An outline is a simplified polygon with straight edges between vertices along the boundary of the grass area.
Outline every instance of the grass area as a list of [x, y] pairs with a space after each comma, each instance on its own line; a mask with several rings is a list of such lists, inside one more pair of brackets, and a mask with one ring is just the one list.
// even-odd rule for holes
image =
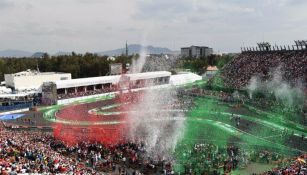
[[[243, 150], [250, 150], [250, 151], [262, 149], [269, 150], [287, 156], [293, 156], [299, 151], [286, 144], [287, 137], [282, 137], [281, 134], [286, 129], [292, 132], [299, 134], [307, 131], [299, 129], [299, 124], [295, 127], [290, 123], [285, 123], [279, 122], [280, 114], [268, 113], [259, 109], [244, 109], [248, 114], [244, 115], [240, 113], [240, 109], [235, 109], [231, 105], [219, 101], [219, 100], [211, 98], [203, 98], [197, 97], [195, 100], [195, 107], [187, 114], [186, 125], [183, 138], [177, 146], [174, 152], [177, 161], [176, 170], [181, 173], [184, 165], [190, 165], [197, 166], [199, 160], [192, 156], [188, 156], [187, 150], [192, 150], [195, 144], [200, 143], [207, 143], [216, 145], [218, 147], [224, 147], [227, 145], [231, 144], [236, 146]], [[243, 128], [237, 127], [234, 121], [234, 116], [240, 116], [241, 120], [251, 124], [249, 127]], [[204, 167], [204, 164], [198, 167]], [[240, 108], [245, 108], [244, 106]]]

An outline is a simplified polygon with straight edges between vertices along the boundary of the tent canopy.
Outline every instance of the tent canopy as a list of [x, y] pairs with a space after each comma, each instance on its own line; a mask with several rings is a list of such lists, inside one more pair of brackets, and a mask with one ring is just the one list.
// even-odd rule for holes
[[[66, 80], [56, 81], [55, 83], [57, 87], [57, 89], [70, 88], [76, 87], [87, 86], [102, 84], [106, 84], [110, 83], [111, 84], [115, 84], [119, 82], [121, 75], [115, 75], [113, 76], [105, 76], [99, 77], [85, 78]], [[160, 71], [158, 72], [149, 72], [141, 73], [129, 74], [125, 74], [125, 76], [129, 77], [131, 81], [146, 79], [149, 79], [163, 77], [167, 77], [171, 75], [171, 73], [166, 71]]]

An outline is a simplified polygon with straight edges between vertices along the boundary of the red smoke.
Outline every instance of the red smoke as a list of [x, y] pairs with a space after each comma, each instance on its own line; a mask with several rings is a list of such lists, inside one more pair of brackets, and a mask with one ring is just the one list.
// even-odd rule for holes
[[[115, 99], [83, 104], [77, 104], [65, 107], [59, 110], [56, 114], [56, 119], [69, 122], [69, 124], [62, 124], [59, 122], [54, 125], [54, 136], [57, 138], [62, 140], [65, 144], [69, 145], [73, 145], [81, 141], [95, 142], [99, 142], [106, 145], [113, 145], [125, 141], [125, 135], [128, 133], [129, 129], [127, 124], [128, 120], [126, 112], [130, 110], [132, 103], [136, 103], [140, 97], [142, 93], [133, 93], [129, 92], [129, 93], [117, 95]], [[96, 109], [115, 104], [121, 104], [123, 105], [113, 108], [109, 109], [105, 109], [104, 112], [124, 112], [120, 114], [109, 115], [97, 114], [97, 112], [93, 111], [89, 113], [90, 110]]]

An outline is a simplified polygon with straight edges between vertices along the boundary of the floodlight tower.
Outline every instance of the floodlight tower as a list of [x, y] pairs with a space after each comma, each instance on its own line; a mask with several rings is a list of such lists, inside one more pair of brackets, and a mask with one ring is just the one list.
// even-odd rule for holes
[[307, 51], [307, 40], [303, 40], [302, 42], [303, 48], [304, 46]]
[[298, 50], [301, 49], [301, 50], [306, 49], [307, 49], [307, 40], [295, 40], [295, 44]]
[[262, 43], [257, 43], [258, 47], [259, 47], [260, 51], [270, 51], [271, 49], [271, 44], [268, 42], [260, 42]]

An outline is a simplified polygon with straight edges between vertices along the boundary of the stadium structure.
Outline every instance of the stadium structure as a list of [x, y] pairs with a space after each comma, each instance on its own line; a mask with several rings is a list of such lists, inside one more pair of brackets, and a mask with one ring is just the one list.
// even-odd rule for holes
[[201, 77], [195, 74], [187, 72], [183, 72], [176, 75], [171, 75], [171, 73], [166, 71], [154, 72], [149, 72], [133, 74], [114, 75], [108, 76], [85, 78], [75, 79], [71, 79], [71, 73], [58, 73], [50, 72], [44, 73], [28, 70], [26, 71], [14, 74], [9, 74], [5, 75], [5, 81], [6, 89], [10, 89], [8, 93], [0, 94], [1, 104], [0, 111], [8, 111], [17, 110], [17, 112], [29, 110], [31, 108], [36, 104], [40, 103], [45, 105], [62, 104], [66, 104], [82, 100], [110, 95], [121, 92], [126, 92], [128, 89], [134, 91], [146, 88], [162, 88], [170, 86], [176, 86], [191, 83], [201, 79]]
[[[30, 129], [37, 128], [52, 130], [54, 137], [64, 143], [65, 149], [70, 151], [83, 141], [93, 143], [92, 148], [99, 143], [105, 146], [118, 145], [129, 148], [129, 153], [125, 154], [127, 161], [119, 161], [119, 165], [128, 165], [133, 169], [139, 170], [145, 174], [155, 174], [163, 167], [168, 174], [248, 174], [254, 173], [267, 175], [273, 172], [282, 172], [306, 174], [307, 148], [307, 107], [306, 102], [307, 58], [306, 41], [296, 41], [294, 46], [273, 46], [267, 42], [259, 42], [256, 47], [242, 48], [242, 52], [221, 69], [215, 71], [210, 80], [201, 82], [202, 77], [192, 73], [185, 73], [174, 75], [165, 71], [118, 75], [47, 82], [42, 83], [41, 101], [47, 106], [41, 106], [35, 111], [15, 120], [6, 120], [2, 123], [8, 129]], [[141, 122], [150, 132], [141, 134], [152, 136], [150, 142], [160, 133], [162, 142], [157, 141], [156, 149], [174, 144], [172, 148], [164, 152], [155, 152], [157, 156], [148, 156], [143, 149], [138, 150], [138, 146], [128, 147], [132, 143], [127, 139], [128, 131], [135, 125], [130, 125], [132, 116], [138, 113], [142, 114], [137, 122]], [[177, 92], [175, 101], [157, 100], [161, 106], [154, 110], [155, 105], [147, 105], [143, 103], [146, 90], [152, 90], [161, 93], [169, 88]], [[98, 165], [90, 164], [96, 170], [108, 173], [112, 171], [102, 161], [98, 161]], [[181, 138], [174, 142], [175, 136], [168, 134], [181, 119], [185, 126], [174, 128], [175, 133], [180, 133]], [[149, 117], [151, 112], [161, 115], [153, 119]], [[171, 160], [166, 161], [163, 156], [171, 154]], [[176, 117], [179, 112], [184, 112], [184, 117]], [[8, 115], [4, 119], [10, 119], [14, 115]], [[107, 157], [117, 156], [110, 153]], [[132, 107], [139, 106], [138, 110]], [[165, 125], [167, 129], [160, 128]], [[154, 100], [148, 102], [155, 103]]]
[[[93, 95], [98, 94], [106, 95], [118, 91], [130, 90], [136, 89], [145, 88], [145, 86], [153, 85], [157, 86], [170, 84], [170, 80], [171, 72], [161, 72], [151, 72], [134, 74], [130, 74], [109, 76], [89, 78], [77, 79], [61, 81], [57, 81], [53, 83], [46, 83], [43, 85], [42, 98], [43, 103], [47, 103], [54, 102], [53, 104], [62, 104], [71, 102], [75, 100], [80, 100], [79, 96], [85, 96], [85, 98], [94, 97]], [[70, 100], [64, 100], [68, 98]]]

